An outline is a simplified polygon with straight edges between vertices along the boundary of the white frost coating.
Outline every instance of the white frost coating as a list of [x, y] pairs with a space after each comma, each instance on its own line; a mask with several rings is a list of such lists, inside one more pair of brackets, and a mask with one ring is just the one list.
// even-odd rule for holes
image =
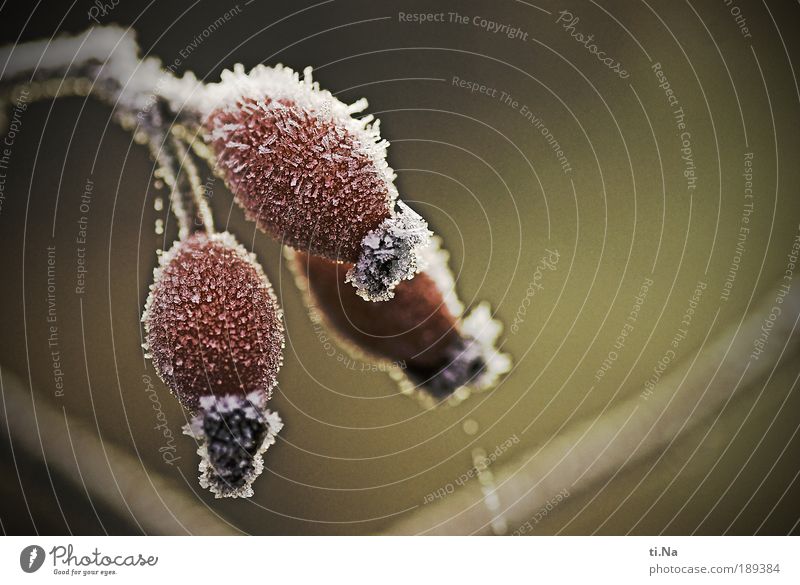
[[97, 65], [92, 78], [97, 83], [111, 82], [117, 91], [116, 98], [125, 107], [137, 110], [149, 107], [157, 97], [164, 97], [172, 106], [186, 102], [199, 91], [202, 85], [190, 71], [181, 79], [163, 68], [160, 60], [153, 58], [141, 59], [134, 31], [114, 25], [99, 27], [93, 27], [78, 35], [72, 36], [65, 35], [52, 39], [36, 41], [0, 48], [0, 77], [8, 78], [45, 71], [56, 71], [63, 75], [78, 69], [84, 74], [87, 65]]
[[64, 36], [0, 48], [0, 61], [4, 78], [44, 69], [60, 69], [68, 67], [72, 63], [78, 64], [94, 61], [114, 63], [121, 69], [135, 65], [139, 60], [137, 56], [138, 48], [132, 32], [116, 26], [94, 27], [76, 36]]
[[454, 317], [459, 318], [463, 315], [464, 306], [458, 298], [455, 288], [455, 282], [452, 271], [448, 265], [450, 257], [449, 252], [442, 248], [442, 239], [438, 236], [431, 236], [430, 245], [421, 251], [422, 271], [430, 277], [443, 297], [445, 305]]
[[462, 333], [474, 340], [486, 365], [483, 371], [473, 385], [478, 389], [486, 389], [494, 386], [502, 375], [510, 371], [512, 364], [511, 358], [508, 354], [502, 353], [496, 348], [496, 342], [503, 329], [502, 322], [491, 317], [491, 311], [488, 302], [482, 302], [471, 311], [463, 320], [460, 327]]
[[[380, 138], [379, 123], [371, 114], [357, 119], [353, 115], [362, 112], [367, 106], [367, 100], [363, 98], [349, 105], [340, 101], [328, 91], [320, 88], [318, 82], [313, 81], [311, 67], [306, 67], [301, 78], [300, 74], [280, 64], [273, 67], [258, 65], [246, 73], [243, 65], [237, 63], [232, 70], [222, 71], [220, 82], [207, 84], [197, 91], [185, 92], [184, 106], [198, 113], [204, 118], [219, 108], [238, 108], [237, 102], [244, 98], [263, 103], [265, 99], [291, 101], [299, 108], [323, 120], [330, 121], [352, 134], [385, 181], [388, 193], [387, 203], [391, 209], [398, 194], [393, 182], [396, 176], [386, 160], [388, 142]], [[180, 93], [180, 87], [170, 88], [176, 95]]]

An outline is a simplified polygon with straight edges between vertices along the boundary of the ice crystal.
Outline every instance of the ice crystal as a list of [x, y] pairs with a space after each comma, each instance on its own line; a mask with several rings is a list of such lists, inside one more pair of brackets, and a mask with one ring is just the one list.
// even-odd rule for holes
[[474, 386], [479, 389], [487, 389], [496, 385], [501, 376], [511, 371], [512, 362], [510, 356], [500, 351], [497, 347], [497, 342], [503, 328], [502, 323], [498, 320], [492, 317], [490, 306], [487, 302], [481, 302], [462, 320], [462, 330], [467, 337], [473, 340], [473, 347], [480, 355], [485, 365], [480, 374], [475, 379]]

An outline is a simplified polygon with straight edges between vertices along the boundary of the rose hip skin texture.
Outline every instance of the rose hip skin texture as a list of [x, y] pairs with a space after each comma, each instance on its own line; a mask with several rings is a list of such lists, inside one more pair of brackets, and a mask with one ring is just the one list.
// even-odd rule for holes
[[343, 126], [295, 106], [293, 102], [285, 99], [256, 101], [248, 98], [237, 101], [236, 106], [215, 110], [206, 119], [205, 125], [211, 136], [211, 144], [227, 184], [248, 217], [267, 233], [295, 248], [328, 258], [356, 262], [360, 256], [362, 239], [391, 215], [389, 191], [386, 180], [357, 138]]
[[438, 395], [447, 395], [462, 383], [474, 377], [482, 366], [478, 360], [464, 366], [468, 369], [453, 386], [445, 379], [452, 374], [452, 367], [459, 362], [467, 343], [457, 328], [456, 320], [445, 305], [444, 300], [433, 279], [424, 273], [418, 274], [413, 280], [401, 282], [395, 290], [395, 297], [382, 303], [366, 302], [358, 296], [353, 288], [342, 284], [342, 278], [349, 268], [348, 264], [338, 264], [302, 253], [296, 253], [294, 257], [297, 271], [307, 278], [307, 286], [314, 303], [332, 328], [341, 336], [355, 345], [363, 351], [391, 361], [405, 362], [408, 374], [425, 385], [428, 391]]
[[144, 317], [147, 346], [158, 374], [185, 407], [193, 411], [197, 410], [200, 396], [245, 395], [256, 390], [269, 399], [282, 362], [283, 332], [280, 310], [269, 283], [258, 265], [230, 234], [209, 235], [198, 233], [177, 244], [162, 257], [147, 304]]

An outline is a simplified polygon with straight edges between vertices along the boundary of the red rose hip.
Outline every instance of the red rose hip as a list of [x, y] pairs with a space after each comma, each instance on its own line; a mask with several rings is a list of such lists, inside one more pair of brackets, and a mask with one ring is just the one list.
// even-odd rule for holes
[[399, 199], [394, 183], [395, 174], [386, 162], [387, 142], [379, 137], [378, 124], [372, 117], [354, 118], [367, 105], [365, 99], [347, 106], [312, 81], [309, 67], [302, 77], [288, 68], [258, 66], [248, 74], [239, 66], [223, 74], [221, 83], [207, 86], [204, 95], [207, 101], [204, 123], [216, 161], [216, 167], [249, 219], [254, 220], [263, 231], [297, 249], [319, 256], [352, 264], [346, 278], [364, 299], [375, 301], [391, 299], [395, 285], [418, 272], [420, 250], [428, 244], [429, 234], [426, 222]]
[[493, 386], [499, 377], [510, 369], [510, 358], [494, 347], [502, 326], [490, 316], [487, 304], [481, 304], [466, 318], [462, 320], [463, 306], [456, 297], [453, 279], [447, 264], [447, 253], [439, 248], [438, 239], [434, 238], [434, 244], [426, 250], [427, 269], [413, 279], [399, 284], [392, 299], [381, 303], [366, 303], [349, 287], [341, 286], [341, 275], [349, 266], [299, 252], [287, 252], [291, 267], [301, 288], [305, 290], [311, 307], [351, 351], [395, 363], [402, 363], [405, 376], [400, 378], [402, 388], [418, 388], [435, 400], [446, 399], [462, 388], [460, 399], [472, 388], [483, 389]]
[[264, 410], [272, 393], [282, 361], [284, 338], [282, 315], [269, 282], [255, 259], [229, 233], [213, 234], [198, 232], [177, 243], [161, 257], [142, 318], [146, 334], [146, 348], [158, 374], [184, 407], [197, 414], [185, 431], [200, 441], [201, 483], [219, 497], [252, 495], [251, 483], [262, 470], [261, 453], [271, 444], [282, 425], [277, 414]]

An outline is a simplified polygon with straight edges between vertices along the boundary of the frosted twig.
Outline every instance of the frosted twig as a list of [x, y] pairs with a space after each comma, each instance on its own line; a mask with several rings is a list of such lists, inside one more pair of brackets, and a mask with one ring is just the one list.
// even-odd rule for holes
[[173, 147], [179, 160], [180, 168], [185, 174], [189, 183], [189, 192], [192, 198], [192, 203], [194, 207], [194, 214], [199, 222], [194, 224], [195, 227], [201, 227], [206, 233], [214, 233], [213, 215], [205, 195], [204, 187], [200, 181], [199, 172], [195, 163], [192, 155], [187, 149], [180, 137], [180, 132], [173, 131], [171, 141]]
[[177, 220], [179, 229], [179, 239], [183, 241], [192, 231], [192, 224], [190, 212], [185, 202], [192, 202], [192, 195], [186, 191], [185, 183], [180, 179], [180, 169], [176, 159], [163, 143], [153, 140], [148, 140], [147, 144], [153, 157], [157, 164], [155, 176], [163, 181], [170, 190], [170, 200], [171, 208]]
[[[81, 88], [85, 95], [91, 95], [113, 106], [115, 114], [135, 119], [138, 125], [148, 131], [165, 129], [173, 122], [177, 111], [190, 118], [193, 112], [182, 110], [180, 106], [201, 85], [191, 72], [180, 79], [163, 67], [161, 61], [151, 57], [143, 59], [139, 57], [139, 49], [133, 32], [117, 26], [94, 27], [76, 36], [61, 36], [54, 39], [23, 43], [14, 46], [0, 47], [0, 89], [24, 82], [50, 87], [57, 87], [64, 84], [65, 78], [79, 78], [83, 80]], [[54, 94], [51, 89], [52, 97], [63, 94], [61, 90]]]

